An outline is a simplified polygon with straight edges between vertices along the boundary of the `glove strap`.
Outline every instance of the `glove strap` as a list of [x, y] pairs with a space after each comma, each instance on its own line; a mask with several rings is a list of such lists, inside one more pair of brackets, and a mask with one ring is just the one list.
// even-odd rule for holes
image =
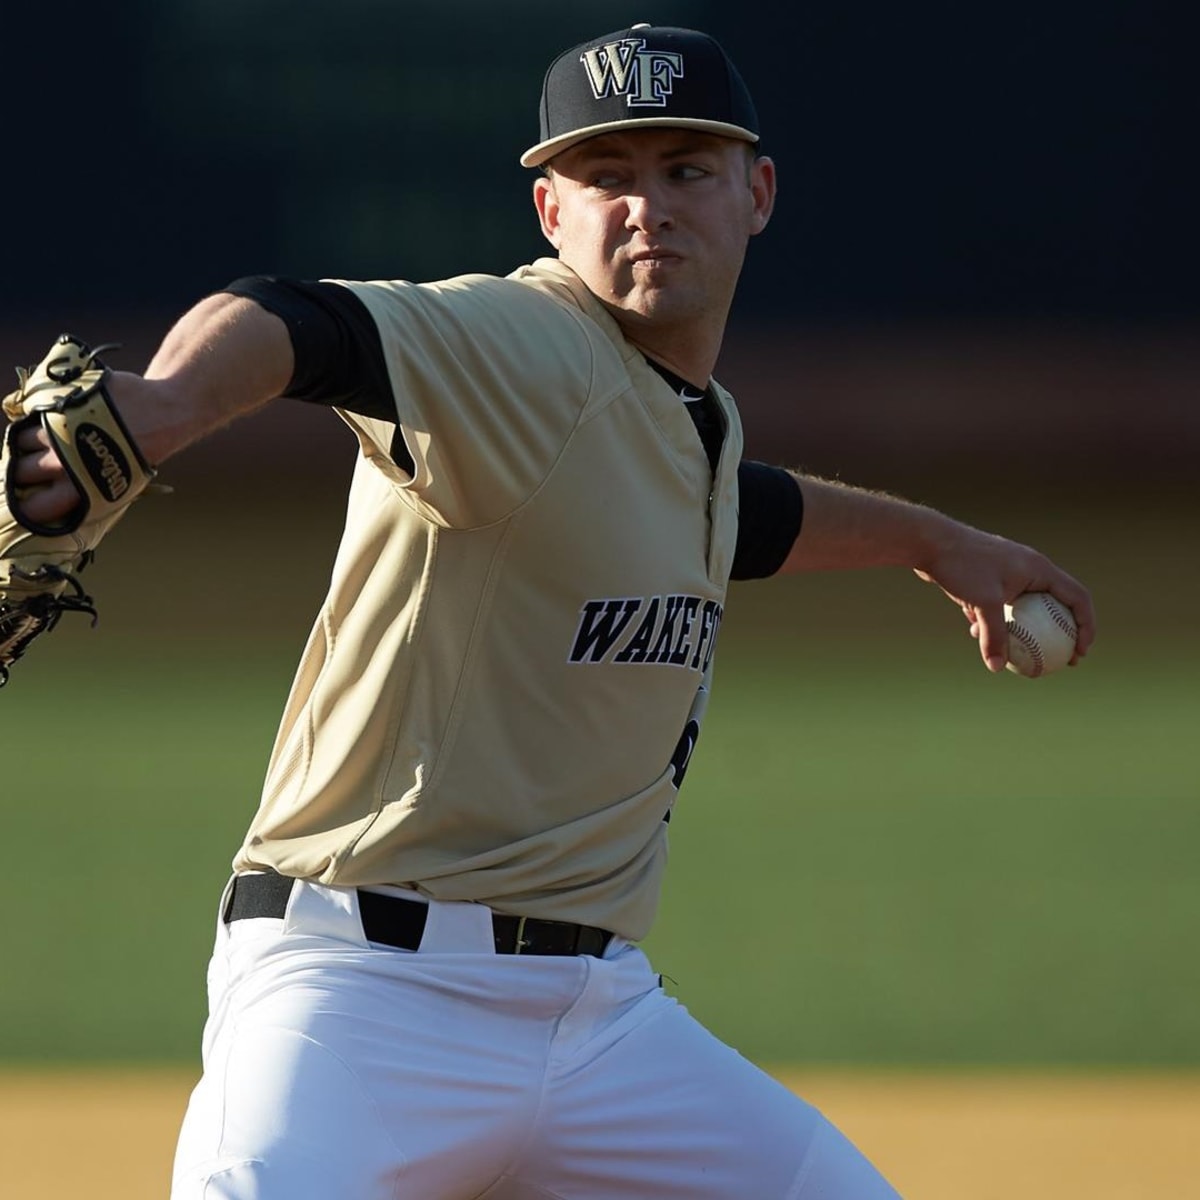
[[22, 430], [36, 424], [44, 429], [80, 499], [70, 513], [52, 523], [33, 521], [23, 509], [23, 499], [13, 482], [11, 470], [5, 482], [8, 505], [15, 519], [33, 534], [54, 537], [72, 533], [90, 517], [98, 519], [127, 505], [157, 473], [145, 460], [104, 388], [107, 370], [94, 384], [57, 400], [53, 405], [38, 409], [10, 426], [7, 436], [10, 455], [15, 455], [14, 441]]

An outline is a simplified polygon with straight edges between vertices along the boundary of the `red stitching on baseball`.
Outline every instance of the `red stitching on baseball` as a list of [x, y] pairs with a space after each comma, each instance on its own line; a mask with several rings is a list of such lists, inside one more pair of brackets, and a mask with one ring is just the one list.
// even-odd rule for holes
[[1044, 657], [1035, 637], [1027, 628], [1013, 621], [1008, 621], [1008, 629], [1011, 637], [1016, 637], [1029, 654], [1033, 662], [1033, 669], [1029, 676], [1038, 678], [1044, 669]]
[[1044, 607], [1056, 625], [1074, 641], [1077, 632], [1072, 619], [1063, 606], [1052, 597], [1046, 596], [1042, 602]]

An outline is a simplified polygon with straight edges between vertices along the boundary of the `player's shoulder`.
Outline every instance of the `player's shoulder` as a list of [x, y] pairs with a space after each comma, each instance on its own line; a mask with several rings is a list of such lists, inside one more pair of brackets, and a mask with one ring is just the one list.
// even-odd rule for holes
[[591, 344], [595, 371], [593, 412], [624, 391], [637, 388], [637, 378], [646, 365], [641, 352], [628, 341], [614, 317], [576, 273], [557, 259], [541, 258], [507, 276], [506, 281], [545, 299], [575, 320]]
[[621, 358], [628, 358], [636, 354], [628, 344], [611, 314], [574, 271], [557, 259], [542, 258], [529, 265], [518, 268], [504, 279], [503, 283], [521, 288], [527, 293], [541, 297], [584, 322], [592, 333], [608, 341]]
[[544, 378], [585, 383], [592, 403], [609, 398], [630, 384], [626, 361], [633, 352], [602, 305], [594, 298], [574, 273], [553, 259], [541, 259], [508, 275], [466, 274], [432, 282], [414, 283], [402, 280], [357, 282], [337, 281], [351, 288], [367, 307], [384, 337], [385, 346], [394, 338], [399, 347], [433, 339], [455, 352], [468, 349], [485, 354], [494, 369], [509, 361], [522, 374], [535, 370]]
[[435, 281], [416, 283], [405, 280], [335, 281], [351, 289], [365, 306], [382, 333], [394, 332], [409, 341], [434, 337], [452, 345], [465, 338], [496, 353], [512, 346], [528, 353], [527, 332], [538, 330], [535, 344], [573, 356], [588, 348], [589, 339], [576, 313], [543, 292], [506, 277], [483, 274], [466, 274]]
[[358, 281], [330, 280], [325, 282], [339, 283], [353, 291], [375, 316], [386, 316], [389, 311], [423, 310], [430, 319], [444, 318], [448, 320], [508, 324], [537, 318], [544, 322], [558, 318], [568, 325], [575, 323], [569, 314], [579, 306], [563, 302], [565, 298], [521, 279], [518, 272], [508, 276], [474, 273], [425, 282], [415, 282], [403, 279]]

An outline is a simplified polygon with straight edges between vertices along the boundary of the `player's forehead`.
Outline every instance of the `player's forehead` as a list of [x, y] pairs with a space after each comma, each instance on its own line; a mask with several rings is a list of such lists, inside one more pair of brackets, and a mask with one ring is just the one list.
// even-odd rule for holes
[[641, 129], [606, 132], [581, 141], [553, 158], [550, 163], [557, 170], [566, 171], [581, 164], [604, 160], [618, 160], [631, 161], [637, 159], [671, 161], [691, 155], [721, 155], [731, 152], [743, 153], [745, 144], [734, 139], [687, 128], [645, 128]]

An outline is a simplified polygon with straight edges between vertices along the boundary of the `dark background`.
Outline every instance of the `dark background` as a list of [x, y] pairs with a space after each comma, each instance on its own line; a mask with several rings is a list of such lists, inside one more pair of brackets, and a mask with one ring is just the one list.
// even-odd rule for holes
[[702, 3], [592, 4], [254, 0], [143, 0], [103, 6], [67, 0], [6, 15], [6, 144], [10, 166], [3, 310], [60, 314], [64, 303], [136, 306], [185, 302], [239, 274], [256, 270], [358, 277], [373, 272], [423, 279], [470, 269], [504, 271], [540, 250], [517, 153], [535, 140], [540, 73], [558, 50], [632, 19], [695, 25], [716, 33], [753, 85], [768, 151], [778, 160], [782, 182], [779, 219], [750, 265], [739, 316], [830, 321], [987, 317], [1145, 322], [1196, 315], [1194, 47], [1182, 22], [1183, 6], [1119, 0], [979, 6], [853, 2], [773, 7]]

